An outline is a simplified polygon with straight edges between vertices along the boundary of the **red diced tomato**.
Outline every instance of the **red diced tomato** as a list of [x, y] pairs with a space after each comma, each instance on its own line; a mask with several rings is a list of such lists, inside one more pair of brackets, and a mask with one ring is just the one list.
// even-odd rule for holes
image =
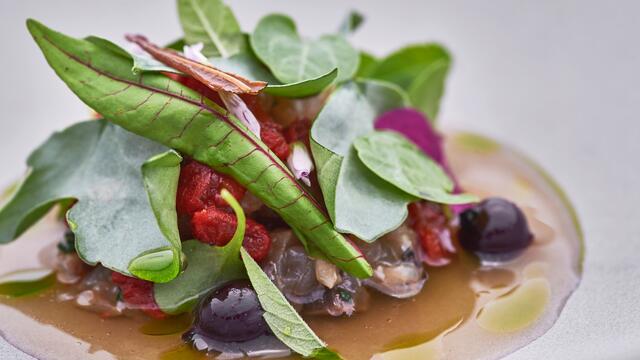
[[[237, 224], [237, 220], [234, 214], [228, 213], [214, 207], [210, 207], [202, 211], [195, 213], [192, 219], [192, 225], [194, 237], [204, 243], [219, 246], [224, 246], [231, 240], [235, 231]], [[257, 261], [263, 260], [268, 254], [271, 244], [271, 239], [266, 228], [262, 225], [248, 218], [247, 220], [245, 236], [243, 240], [243, 246], [252, 257]]]
[[117, 272], [112, 272], [112, 282], [120, 288], [122, 297], [129, 308], [141, 310], [150, 316], [161, 320], [167, 316], [159, 307], [155, 300], [153, 290], [154, 284], [151, 282], [123, 275]]

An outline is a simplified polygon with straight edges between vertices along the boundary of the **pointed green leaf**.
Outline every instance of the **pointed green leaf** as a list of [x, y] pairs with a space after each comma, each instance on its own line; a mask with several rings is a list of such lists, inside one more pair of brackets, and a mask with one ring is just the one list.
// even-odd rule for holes
[[240, 29], [240, 27], [231, 9], [220, 0], [178, 0], [178, 8], [179, 16], [185, 35], [185, 40], [187, 44], [204, 43], [203, 54], [208, 57], [219, 56], [226, 58], [241, 52], [246, 45], [246, 40]]
[[[76, 236], [76, 247], [81, 258], [91, 264], [100, 263], [109, 268], [125, 274], [134, 274], [144, 279], [159, 282], [168, 281], [176, 276], [180, 268], [180, 242], [177, 233], [177, 221], [167, 220], [171, 215], [161, 215], [154, 207], [162, 203], [175, 209], [175, 198], [179, 169], [180, 157], [173, 152], [171, 166], [164, 164], [160, 169], [145, 173], [141, 168], [158, 166], [157, 161], [147, 159], [166, 150], [163, 146], [128, 132], [102, 120], [94, 120], [75, 125], [60, 133], [55, 134], [29, 157], [30, 173], [18, 191], [0, 212], [0, 243], [6, 243], [18, 237], [45, 214], [54, 204], [71, 199], [77, 199], [78, 203], [68, 212], [67, 217]], [[150, 188], [144, 184], [162, 183], [161, 188]], [[135, 264], [130, 271], [130, 264]]]
[[52, 30], [30, 19], [27, 26], [53, 69], [84, 102], [113, 122], [132, 132], [156, 141], [187, 155], [219, 171], [230, 175], [280, 215], [288, 223], [299, 230], [340, 268], [358, 277], [369, 277], [372, 272], [371, 267], [357, 250], [342, 236], [333, 227], [321, 205], [299, 185], [283, 163], [237, 119], [224, 115], [225, 111], [198, 93], [159, 73], [131, 74], [131, 61], [91, 42], [72, 38]]
[[390, 82], [399, 86], [408, 92], [413, 106], [421, 110], [432, 122], [436, 119], [439, 109], [440, 100], [444, 92], [445, 82], [451, 63], [451, 57], [445, 48], [437, 44], [421, 44], [405, 47], [395, 52], [380, 61], [373, 70], [367, 71], [367, 77]]
[[[265, 312], [263, 316], [276, 337], [295, 352], [303, 356], [315, 358], [317, 356], [323, 359], [333, 358], [334, 359], [340, 359], [339, 356], [327, 348], [325, 343], [318, 337], [289, 303], [285, 297], [258, 265], [244, 249], [241, 249], [242, 259], [246, 268], [247, 273], [252, 285], [256, 292], [260, 303]], [[329, 358], [329, 353], [333, 356]]]

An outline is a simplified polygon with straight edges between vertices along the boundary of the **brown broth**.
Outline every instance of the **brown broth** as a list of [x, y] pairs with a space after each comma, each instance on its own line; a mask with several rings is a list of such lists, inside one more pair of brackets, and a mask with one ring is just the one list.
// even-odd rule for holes
[[[539, 168], [518, 154], [489, 140], [474, 135], [458, 134], [448, 138], [447, 149], [451, 165], [464, 188], [481, 196], [498, 195], [512, 200], [525, 209], [537, 241], [524, 254], [513, 261], [495, 266], [484, 265], [472, 255], [462, 252], [448, 267], [427, 269], [430, 277], [423, 291], [413, 299], [399, 300], [379, 295], [372, 296], [369, 311], [347, 318], [308, 317], [307, 321], [320, 337], [347, 359], [495, 359], [512, 352], [536, 339], [552, 326], [569, 296], [578, 284], [582, 251], [581, 234], [573, 211], [560, 190]], [[40, 359], [159, 359], [166, 360], [207, 358], [183, 345], [179, 334], [189, 320], [183, 316], [173, 321], [155, 322], [142, 317], [128, 317], [101, 319], [98, 315], [79, 309], [71, 303], [57, 301], [57, 293], [62, 291], [62, 285], [54, 285], [36, 294], [20, 297], [0, 296], [0, 334], [18, 348]], [[0, 248], [0, 276], [21, 270], [47, 267], [48, 262], [39, 253], [61, 237], [64, 230], [52, 214], [18, 241]]]

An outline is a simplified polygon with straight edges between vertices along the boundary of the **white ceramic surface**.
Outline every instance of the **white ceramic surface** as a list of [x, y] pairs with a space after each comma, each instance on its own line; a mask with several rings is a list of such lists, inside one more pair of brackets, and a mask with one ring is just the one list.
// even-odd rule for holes
[[[313, 35], [335, 28], [343, 15], [351, 8], [362, 10], [368, 20], [352, 41], [380, 56], [408, 42], [436, 40], [447, 45], [455, 56], [455, 67], [448, 86], [440, 121], [444, 127], [477, 131], [516, 146], [546, 168], [564, 188], [576, 207], [586, 234], [587, 253], [583, 283], [569, 301], [556, 326], [543, 337], [512, 355], [508, 359], [640, 359], [640, 268], [638, 264], [640, 225], [639, 217], [640, 138], [640, 47], [638, 43], [640, 2], [629, 0], [611, 1], [525, 0], [462, 1], [376, 0], [266, 1], [230, 0], [245, 29], [252, 29], [259, 17], [274, 10], [293, 15], [303, 33]], [[117, 40], [126, 32], [142, 32], [158, 42], [173, 40], [180, 32], [172, 0], [82, 0], [0, 0], [0, 65], [2, 81], [0, 88], [0, 148], [4, 164], [0, 177], [0, 184], [7, 184], [24, 170], [24, 158], [53, 131], [88, 117], [88, 111], [50, 70], [24, 28], [24, 20], [31, 16], [59, 30], [80, 36], [94, 34]], [[31, 359], [0, 339], [0, 360]]]

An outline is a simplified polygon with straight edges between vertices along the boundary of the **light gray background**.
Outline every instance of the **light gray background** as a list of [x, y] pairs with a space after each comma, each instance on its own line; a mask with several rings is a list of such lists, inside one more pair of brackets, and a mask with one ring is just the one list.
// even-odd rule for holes
[[[355, 44], [381, 55], [409, 42], [435, 40], [445, 43], [455, 55], [455, 67], [449, 82], [440, 122], [446, 127], [477, 131], [515, 145], [545, 167], [566, 190], [578, 209], [587, 237], [587, 255], [583, 282], [553, 330], [509, 359], [640, 359], [640, 294], [639, 235], [640, 113], [640, 1], [412, 1], [408, 0], [376, 1], [316, 0], [230, 1], [245, 30], [251, 30], [262, 15], [275, 10], [293, 15], [301, 31], [309, 36], [333, 30], [350, 7], [359, 9], [368, 17], [365, 25], [353, 39]], [[88, 117], [89, 112], [54, 75], [25, 30], [24, 20], [31, 16], [59, 30], [79, 36], [93, 34], [120, 40], [125, 32], [141, 32], [160, 44], [180, 36], [173, 0], [83, 0], [0, 0], [0, 77], [0, 146], [3, 156], [0, 184], [6, 184], [24, 171], [24, 158], [53, 131]], [[0, 359], [25, 359], [29, 357], [16, 352], [0, 339]]]

